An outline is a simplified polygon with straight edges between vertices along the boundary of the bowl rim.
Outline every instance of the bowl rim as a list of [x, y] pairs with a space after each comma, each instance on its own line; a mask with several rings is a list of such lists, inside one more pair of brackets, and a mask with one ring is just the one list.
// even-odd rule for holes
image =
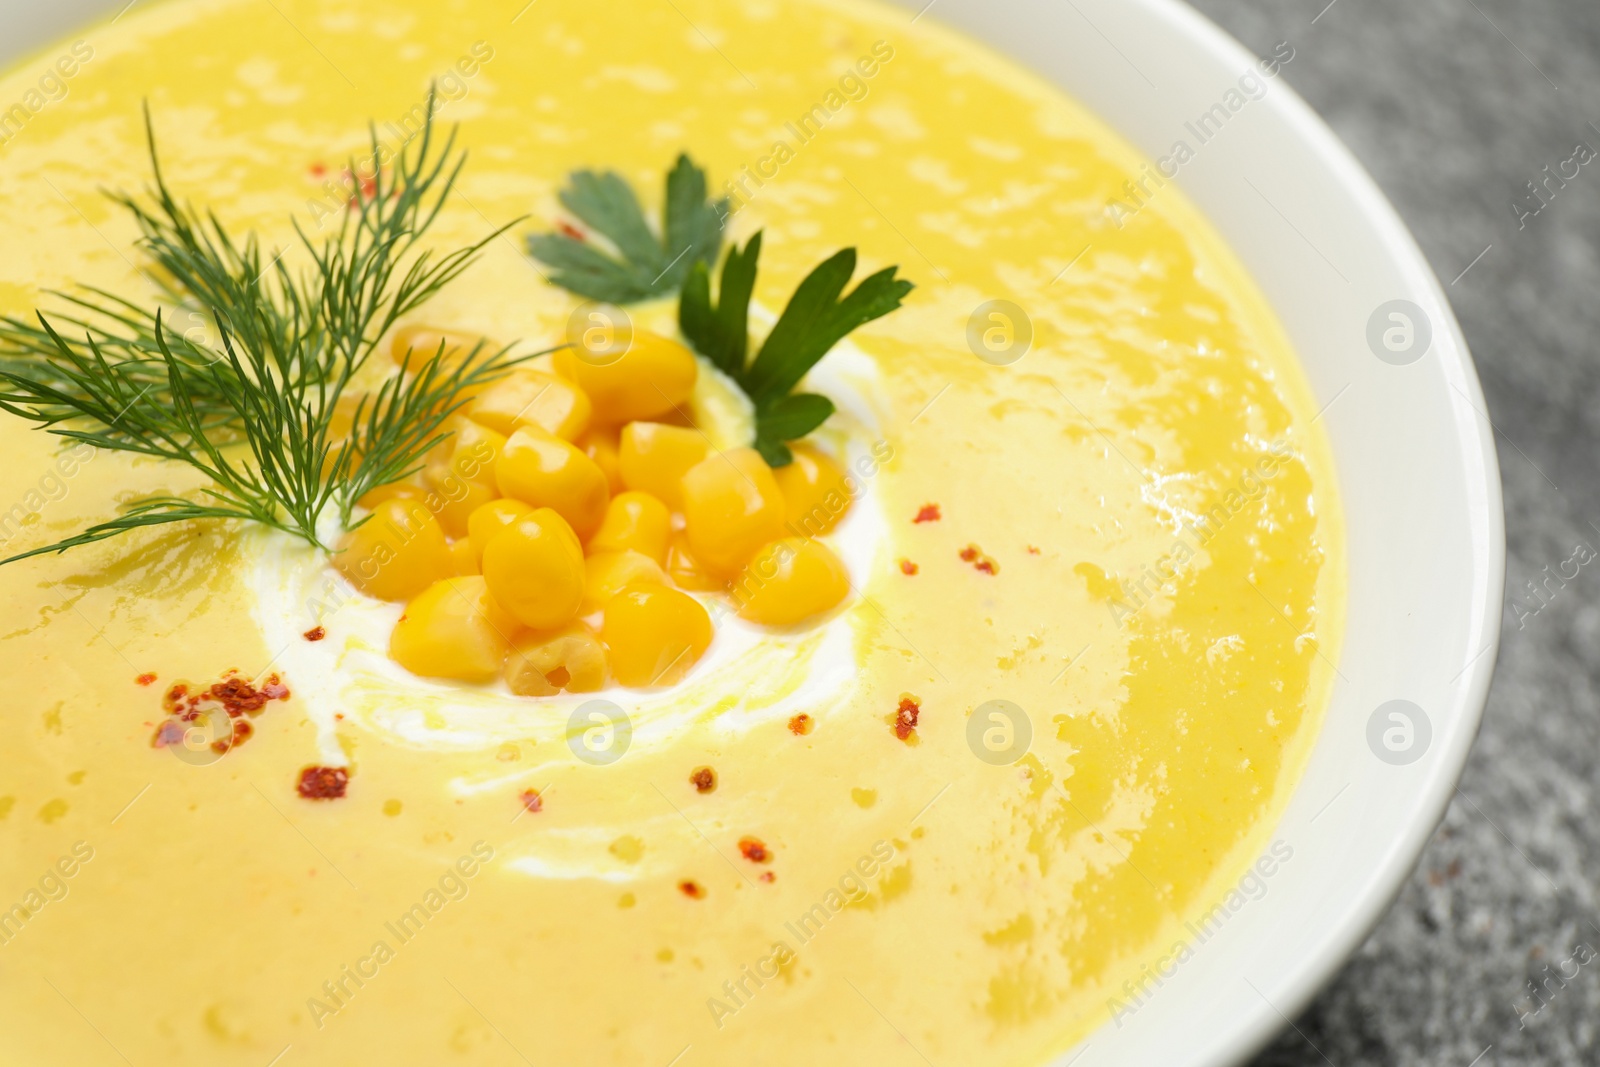
[[[1348, 910], [1328, 931], [1325, 951], [1307, 957], [1287, 974], [1270, 1003], [1264, 999], [1252, 1018], [1246, 1020], [1237, 1049], [1212, 1063], [1218, 1067], [1254, 1056], [1290, 1025], [1343, 968], [1392, 908], [1414, 871], [1453, 799], [1482, 724], [1499, 649], [1506, 566], [1504, 507], [1494, 430], [1474, 419], [1458, 428], [1476, 448], [1463, 448], [1463, 474], [1482, 495], [1488, 537], [1485, 581], [1471, 631], [1471, 647], [1484, 649], [1464, 670], [1456, 704], [1434, 716], [1442, 758], [1415, 795], [1416, 810], [1396, 837], [1384, 863], [1367, 873]], [[1464, 390], [1473, 408], [1488, 410], [1470, 349], [1443, 286], [1400, 214], [1356, 156], [1314, 108], [1286, 80], [1275, 86], [1276, 106], [1343, 188], [1356, 200], [1376, 230], [1383, 245], [1398, 253], [1399, 265], [1439, 309], [1435, 325], [1447, 343], [1434, 342], [1434, 352], [1451, 382]], [[1172, 20], [1184, 32], [1233, 68], [1255, 63], [1257, 56], [1201, 12], [1180, 0], [1123, 0]]]

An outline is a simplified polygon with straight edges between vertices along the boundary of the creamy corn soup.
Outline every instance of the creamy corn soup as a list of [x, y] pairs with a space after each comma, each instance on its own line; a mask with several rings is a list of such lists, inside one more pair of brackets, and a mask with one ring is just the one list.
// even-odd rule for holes
[[[410, 588], [391, 596], [284, 532], [214, 520], [168, 525], [0, 567], [8, 757], [0, 766], [0, 1059], [9, 1064], [748, 1064], [1042, 1064], [1101, 1026], [1125, 1026], [1238, 902], [1241, 880], [1294, 854], [1270, 836], [1322, 720], [1342, 625], [1343, 548], [1333, 469], [1295, 356], [1252, 281], [1175, 185], [1129, 200], [1142, 160], [1074, 102], [926, 19], [870, 4], [766, 0], [464, 2], [173, 0], [140, 4], [18, 63], [1, 82], [0, 222], [0, 312], [26, 319], [78, 285], [154, 301], [131, 217], [101, 194], [149, 184], [140, 101], [147, 101], [167, 183], [274, 251], [336, 226], [349, 207], [346, 161], [413, 140], [435, 83], [438, 132], [455, 123], [470, 158], [428, 244], [453, 249], [526, 215], [404, 327], [560, 346], [581, 303], [526, 252], [525, 237], [569, 222], [556, 197], [574, 169], [618, 170], [655, 213], [663, 172], [688, 151], [729, 203], [728, 238], [765, 237], [750, 330], [762, 337], [807, 271], [840, 248], [858, 247], [862, 274], [896, 263], [917, 289], [833, 349], [806, 381], [838, 410], [797, 449], [833, 472], [835, 494], [806, 497], [797, 466], [776, 472], [806, 576], [759, 610], [732, 610], [692, 556], [744, 561], [671, 463], [640, 474], [667, 505], [606, 536], [658, 538], [627, 574], [672, 572], [664, 608], [574, 598], [560, 613], [578, 632], [520, 686], [500, 675], [506, 652], [397, 636], [425, 613]], [[63, 539], [150, 493], [196, 494], [207, 482], [191, 468], [66, 442], [2, 416], [5, 556]], [[752, 412], [738, 390], [701, 358], [668, 424], [747, 464]], [[176, 744], [197, 693], [250, 728], [231, 748]], [[564, 515], [578, 567], [591, 557], [614, 481]], [[461, 514], [446, 532], [466, 582], [497, 580]], [[680, 346], [673, 299], [631, 305], [633, 326]], [[664, 633], [695, 647], [684, 670], [626, 658]], [[547, 601], [534, 596], [504, 626], [539, 629]], [[204, 344], [215, 325], [198, 312], [167, 323]], [[557, 355], [527, 364], [566, 382]]]

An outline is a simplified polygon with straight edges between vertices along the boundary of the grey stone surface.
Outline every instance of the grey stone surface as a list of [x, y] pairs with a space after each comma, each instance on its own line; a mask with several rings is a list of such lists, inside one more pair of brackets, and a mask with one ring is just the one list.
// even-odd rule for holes
[[[1259, 54], [1288, 39], [1298, 50], [1284, 77], [1322, 114], [1368, 168], [1407, 221], [1448, 292], [1476, 359], [1497, 433], [1507, 511], [1509, 570], [1502, 652], [1482, 732], [1455, 801], [1396, 906], [1344, 971], [1258, 1060], [1255, 1067], [1395, 1065], [1447, 1066], [1600, 1065], [1600, 805], [1595, 796], [1600, 717], [1600, 559], [1585, 565], [1564, 588], [1550, 582], [1543, 604], [1527, 587], [1573, 557], [1576, 546], [1600, 547], [1600, 182], [1600, 159], [1588, 164], [1535, 215], [1519, 219], [1514, 200], [1535, 206], [1525, 185], [1571, 156], [1579, 141], [1600, 152], [1600, 4], [1595, 0], [1339, 0], [1324, 10], [1327, 0], [1194, 0], [1196, 6]], [[1529, 992], [1529, 982], [1544, 983], [1540, 1004]]]

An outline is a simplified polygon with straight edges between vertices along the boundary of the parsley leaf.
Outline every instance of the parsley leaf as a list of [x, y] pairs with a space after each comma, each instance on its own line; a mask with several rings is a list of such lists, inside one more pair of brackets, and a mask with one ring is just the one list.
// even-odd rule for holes
[[738, 380], [744, 372], [748, 349], [748, 307], [753, 291], [763, 234], [756, 232], [742, 249], [732, 247], [722, 269], [718, 306], [712, 310], [708, 266], [700, 262], [691, 269], [680, 300], [680, 329], [696, 349], [724, 373]]
[[695, 264], [714, 263], [720, 251], [724, 221], [728, 213], [727, 199], [708, 201], [706, 174], [683, 153], [665, 180], [663, 236], [658, 237], [651, 228], [637, 198], [627, 181], [615, 172], [577, 171], [570, 176], [568, 186], [558, 194], [562, 205], [589, 228], [609, 240], [621, 258], [567, 232], [532, 235], [527, 240], [531, 255], [553, 269], [552, 282], [582, 297], [618, 304], [634, 303], [678, 291]]
[[799, 393], [779, 397], [757, 410], [757, 433], [754, 445], [770, 466], [775, 468], [785, 466], [792, 462], [793, 456], [785, 442], [803, 437], [819, 427], [835, 410], [835, 405], [827, 397], [816, 394]]
[[748, 360], [748, 307], [754, 287], [762, 238], [758, 231], [742, 250], [733, 247], [723, 267], [717, 305], [711, 303], [709, 266], [696, 262], [684, 284], [680, 304], [680, 328], [693, 347], [736, 381], [756, 407], [756, 447], [771, 466], [782, 467], [793, 460], [785, 443], [807, 435], [835, 411], [830, 399], [814, 394], [790, 392], [835, 344], [853, 330], [898, 308], [914, 284], [896, 277], [898, 267], [889, 267], [864, 279], [847, 295], [842, 295], [856, 268], [856, 249], [847, 247], [818, 266], [800, 283], [753, 361]]

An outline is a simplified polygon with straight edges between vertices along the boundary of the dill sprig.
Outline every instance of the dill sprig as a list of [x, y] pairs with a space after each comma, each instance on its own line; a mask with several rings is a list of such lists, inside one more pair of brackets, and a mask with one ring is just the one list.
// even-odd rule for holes
[[[291, 533], [323, 548], [318, 523], [331, 505], [346, 528], [363, 493], [418, 471], [426, 453], [449, 435], [442, 427], [472, 391], [533, 355], [477, 347], [463, 359], [445, 361], [445, 346], [411, 360], [355, 404], [347, 437], [337, 432], [336, 408], [386, 332], [471, 266], [483, 248], [515, 222], [466, 247], [440, 255], [418, 244], [438, 216], [466, 160], [451, 134], [438, 144], [430, 121], [389, 170], [379, 169], [358, 191], [336, 234], [318, 242], [294, 221], [295, 234], [311, 263], [296, 273], [279, 253], [269, 260], [254, 234], [236, 241], [216, 215], [179, 203], [165, 182], [147, 109], [145, 119], [154, 180], [145, 202], [119, 193], [111, 197], [134, 215], [163, 296], [175, 309], [203, 315], [216, 325], [216, 340], [195, 340], [167, 329], [168, 312], [96, 288], [62, 296], [68, 307], [57, 319], [83, 332], [83, 341], [69, 340], [44, 313], [35, 324], [13, 317], [0, 322], [0, 407], [60, 436], [102, 448], [187, 464], [210, 480], [193, 498], [154, 494], [134, 501], [119, 515], [67, 539], [10, 557], [1, 563], [71, 548], [148, 526], [206, 518], [252, 521]], [[373, 158], [380, 158], [376, 129], [372, 129]]]

